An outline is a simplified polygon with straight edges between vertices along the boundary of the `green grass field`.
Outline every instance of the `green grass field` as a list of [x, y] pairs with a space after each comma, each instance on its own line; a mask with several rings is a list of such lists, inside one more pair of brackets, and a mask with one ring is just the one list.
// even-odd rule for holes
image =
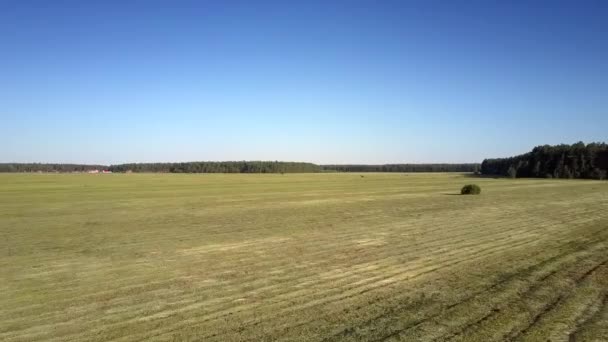
[[[235, 175], [125, 174], [103, 175], [39, 174], [0, 174], [0, 341], [276, 341], [504, 341], [608, 341], [608, 182], [576, 180], [506, 179], [475, 179], [459, 174], [335, 174]], [[458, 196], [461, 186], [472, 181], [482, 186], [480, 196]]]

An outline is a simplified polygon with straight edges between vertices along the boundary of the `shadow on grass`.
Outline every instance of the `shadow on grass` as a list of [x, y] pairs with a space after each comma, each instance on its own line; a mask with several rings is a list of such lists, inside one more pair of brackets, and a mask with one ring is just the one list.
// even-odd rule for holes
[[442, 193], [442, 195], [447, 195], [456, 196], [460, 196], [463, 194], [457, 193]]

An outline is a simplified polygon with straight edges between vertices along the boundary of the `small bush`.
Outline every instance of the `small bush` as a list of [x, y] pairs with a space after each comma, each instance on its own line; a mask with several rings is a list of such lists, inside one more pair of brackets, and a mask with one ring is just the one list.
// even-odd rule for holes
[[473, 195], [477, 195], [481, 193], [481, 189], [478, 185], [474, 184], [467, 184], [469, 185], [465, 185], [461, 190], [461, 194], [464, 195], [469, 195], [469, 194]]

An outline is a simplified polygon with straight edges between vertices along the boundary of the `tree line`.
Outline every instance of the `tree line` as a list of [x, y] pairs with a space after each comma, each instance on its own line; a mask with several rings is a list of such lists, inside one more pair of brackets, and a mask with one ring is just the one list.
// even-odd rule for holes
[[172, 163], [137, 163], [114, 165], [110, 166], [109, 170], [113, 172], [144, 172], [167, 173], [301, 173], [320, 172], [320, 167], [316, 164], [300, 162], [257, 161], [229, 161], [225, 162], [194, 162]]
[[107, 166], [99, 165], [73, 164], [49, 163], [0, 163], [0, 172], [84, 172], [92, 170], [100, 170], [107, 169]]
[[225, 162], [194, 162], [172, 163], [130, 163], [106, 166], [102, 165], [67, 164], [17, 163], [8, 163], [0, 164], [0, 172], [86, 172], [92, 170], [108, 170], [114, 172], [131, 172], [140, 173], [144, 172], [155, 173], [300, 173], [323, 172], [473, 172], [479, 170], [479, 164], [397, 164], [375, 165], [319, 165], [311, 163], [297, 162], [262, 161], [229, 161]]
[[326, 171], [347, 172], [475, 172], [479, 170], [480, 165], [475, 163], [464, 163], [460, 164], [395, 164], [373, 165], [367, 165], [363, 164], [359, 165], [323, 165], [322, 169]]
[[321, 167], [317, 164], [298, 162], [258, 161], [228, 161], [226, 162], [194, 162], [172, 163], [133, 163], [113, 165], [62, 164], [58, 163], [0, 163], [0, 172], [46, 172], [50, 173], [57, 172], [65, 173], [76, 172], [85, 172], [93, 170], [106, 170], [114, 172], [138, 172], [161, 173], [296, 173], [321, 172]]
[[513, 177], [570, 178], [606, 179], [608, 171], [608, 143], [592, 143], [585, 145], [582, 141], [571, 145], [563, 144], [553, 146], [547, 145], [535, 147], [531, 152], [508, 158], [485, 159], [481, 165], [481, 173], [485, 175], [495, 175]]

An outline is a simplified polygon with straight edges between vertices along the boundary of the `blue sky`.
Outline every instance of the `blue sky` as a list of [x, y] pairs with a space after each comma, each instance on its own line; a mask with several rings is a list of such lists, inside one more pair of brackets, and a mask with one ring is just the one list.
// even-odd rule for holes
[[0, 0], [0, 162], [46, 162], [109, 163], [162, 161], [223, 160], [287, 160], [326, 163], [477, 162], [485, 158], [519, 154], [541, 144], [606, 141], [608, 126], [608, 5], [606, 1], [274, 1], [48, 1]]

